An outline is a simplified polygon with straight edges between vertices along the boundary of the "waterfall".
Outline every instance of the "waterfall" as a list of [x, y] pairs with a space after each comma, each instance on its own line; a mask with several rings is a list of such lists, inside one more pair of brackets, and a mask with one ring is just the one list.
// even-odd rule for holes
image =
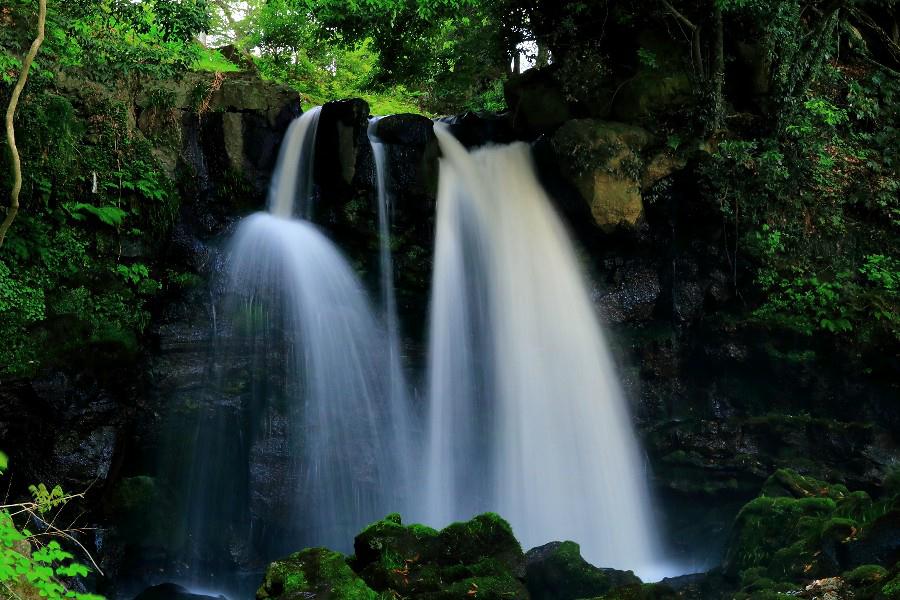
[[285, 218], [295, 217], [295, 210], [303, 219], [312, 220], [313, 206], [313, 173], [315, 154], [315, 141], [322, 107], [317, 106], [305, 112], [290, 124], [285, 136], [273, 174], [269, 192], [268, 208], [271, 214]]
[[375, 117], [371, 120], [368, 130], [368, 134], [375, 164], [377, 192], [379, 238], [379, 261], [381, 280], [382, 306], [388, 337], [388, 347], [391, 371], [401, 376], [392, 378], [395, 384], [391, 391], [397, 402], [404, 402], [407, 390], [406, 382], [402, 376], [403, 368], [400, 355], [400, 334], [397, 310], [391, 240], [391, 218], [393, 209], [391, 196], [386, 148], [376, 137], [375, 131], [379, 118]]
[[521, 143], [469, 152], [439, 123], [435, 128], [443, 154], [439, 187], [436, 250], [430, 327], [429, 398], [424, 496], [425, 521], [436, 527], [491, 509], [505, 516], [525, 548], [567, 538], [578, 542], [587, 561], [648, 574], [657, 561], [657, 544], [646, 481], [630, 417], [606, 343], [568, 234], [537, 179], [528, 146]]
[[[308, 532], [304, 540], [290, 540], [295, 546], [318, 545], [349, 551], [354, 535], [367, 524], [398, 508], [405, 483], [401, 479], [406, 409], [393, 401], [394, 372], [385, 345], [383, 330], [374, 316], [363, 288], [352, 269], [331, 242], [311, 222], [284, 219], [270, 214], [255, 214], [242, 221], [232, 243], [231, 289], [237, 294], [247, 327], [253, 336], [274, 337], [275, 350], [282, 353], [284, 376], [283, 386], [267, 391], [263, 402], [282, 400], [287, 403], [290, 456], [294, 457], [297, 488], [293, 490], [297, 503], [294, 516]], [[268, 357], [274, 342], [270, 340], [264, 356]]]
[[283, 142], [270, 190], [268, 211], [250, 215], [240, 222], [228, 246], [226, 326], [218, 345], [227, 349], [218, 356], [212, 371], [223, 373], [212, 387], [198, 417], [189, 472], [187, 522], [196, 564], [191, 570], [203, 573], [193, 585], [210, 586], [210, 571], [221, 581], [235, 566], [221, 565], [231, 559], [238, 564], [269, 560], [307, 546], [325, 546], [349, 553], [355, 534], [371, 522], [400, 509], [408, 496], [409, 416], [400, 362], [387, 350], [384, 324], [376, 317], [362, 283], [336, 246], [311, 222], [293, 215], [312, 215], [313, 152], [319, 112], [316, 107], [291, 123]]

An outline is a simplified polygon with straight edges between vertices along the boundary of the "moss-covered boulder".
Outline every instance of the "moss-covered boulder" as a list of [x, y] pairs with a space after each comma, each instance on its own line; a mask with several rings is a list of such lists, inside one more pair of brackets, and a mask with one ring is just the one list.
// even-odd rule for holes
[[760, 569], [760, 576], [779, 581], [793, 581], [827, 576], [838, 571], [833, 545], [854, 535], [858, 526], [853, 519], [839, 516], [838, 505], [850, 495], [843, 486], [829, 486], [825, 483], [787, 471], [779, 471], [768, 480], [763, 488], [763, 495], [746, 504], [737, 516], [725, 561], [726, 571], [736, 575], [748, 569]]
[[403, 526], [399, 515], [391, 515], [371, 525], [355, 538], [355, 554], [351, 564], [370, 587], [378, 592], [393, 592], [402, 597], [426, 600], [459, 600], [475, 598], [490, 600], [528, 599], [528, 593], [519, 578], [524, 575], [525, 556], [508, 523], [498, 516], [488, 513], [462, 523], [455, 523], [439, 531], [420, 525]]
[[533, 600], [571, 600], [602, 596], [615, 588], [631, 585], [640, 587], [641, 581], [633, 573], [595, 567], [584, 560], [580, 553], [580, 545], [571, 541], [552, 542], [529, 551], [526, 556], [526, 585]]
[[344, 555], [324, 548], [312, 548], [295, 553], [284, 559], [271, 563], [266, 572], [262, 586], [258, 589], [256, 597], [261, 600], [377, 600], [381, 597], [374, 591], [350, 568]]
[[630, 584], [615, 589], [606, 594], [592, 599], [593, 600], [678, 600], [684, 597], [668, 586], [661, 584]]
[[577, 119], [566, 122], [553, 136], [552, 145], [561, 169], [588, 204], [595, 223], [606, 231], [621, 226], [632, 227], [638, 223], [643, 215], [642, 181], [644, 174], [644, 164], [639, 152], [652, 141], [651, 135], [645, 129], [627, 124], [589, 119]]
[[[763, 486], [761, 496], [746, 504], [737, 516], [724, 565], [725, 571], [733, 576], [739, 576], [745, 589], [759, 588], [774, 589], [774, 583], [794, 584], [836, 576], [866, 562], [885, 567], [893, 565], [900, 556], [900, 536], [897, 529], [885, 524], [891, 522], [896, 499], [887, 498], [876, 501], [863, 491], [850, 492], [845, 486], [831, 484], [787, 470], [780, 470], [770, 477]], [[852, 571], [847, 576], [852, 580], [863, 580], [868, 572]]]

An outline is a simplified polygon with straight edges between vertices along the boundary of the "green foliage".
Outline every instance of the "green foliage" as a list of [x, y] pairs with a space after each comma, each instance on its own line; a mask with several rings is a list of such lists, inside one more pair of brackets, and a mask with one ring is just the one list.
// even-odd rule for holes
[[124, 219], [128, 213], [120, 208], [112, 206], [97, 207], [91, 204], [81, 203], [64, 204], [64, 207], [71, 215], [74, 220], [79, 221], [85, 220], [85, 213], [92, 215], [105, 224], [114, 227], [118, 227], [122, 225]]
[[[779, 470], [765, 483], [761, 495], [744, 506], [736, 518], [725, 564], [726, 571], [740, 575], [744, 591], [752, 591], [763, 580], [793, 584], [810, 579], [833, 576], [833, 565], [822, 549], [838, 547], [866, 535], [867, 529], [881, 516], [892, 510], [896, 498], [889, 496], [875, 500], [863, 491], [850, 492], [843, 485], [833, 485], [787, 470]], [[884, 576], [885, 570], [869, 566], [847, 574], [848, 578], [861, 581]]]
[[638, 52], [638, 61], [643, 65], [648, 68], [653, 69], [657, 69], [659, 66], [656, 55], [653, 51], [645, 48], [639, 48], [637, 52]]
[[200, 48], [198, 52], [198, 57], [192, 66], [193, 70], [200, 71], [220, 72], [224, 73], [231, 72], [237, 72], [241, 70], [239, 66], [233, 63], [224, 57], [220, 51], [206, 48]]
[[895, 600], [900, 597], [900, 574], [891, 580], [882, 587], [881, 592], [884, 596], [890, 600]]
[[898, 83], [877, 70], [843, 72], [822, 66], [811, 80], [816, 84], [796, 106], [782, 110], [779, 129], [755, 139], [724, 139], [703, 171], [722, 212], [729, 259], [752, 274], [744, 293], [755, 300], [751, 318], [764, 326], [814, 336], [819, 334], [846, 339], [857, 353], [900, 341], [900, 295], [897, 288], [898, 270], [896, 227], [900, 181], [894, 147], [879, 131], [885, 127], [895, 132], [900, 121], [893, 105]]
[[45, 484], [41, 484], [29, 486], [29, 490], [33, 497], [36, 506], [35, 510], [42, 515], [65, 504], [67, 500], [66, 496], [61, 487], [57, 485], [51, 489], [48, 489]]
[[[6, 249], [9, 255], [0, 260], [0, 331], [7, 341], [0, 351], [0, 362], [6, 375], [27, 375], [44, 363], [53, 363], [68, 356], [76, 356], [79, 345], [113, 343], [127, 350], [135, 349], [136, 337], [147, 325], [150, 317], [144, 305], [162, 286], [152, 277], [149, 265], [123, 263], [117, 256], [118, 240], [125, 234], [108, 226], [120, 224], [103, 218], [105, 213], [120, 215], [113, 207], [104, 207], [108, 210], [88, 213], [97, 217], [97, 227], [84, 219], [80, 212], [52, 211], [37, 216], [25, 214]], [[14, 265], [14, 271], [6, 265]]]
[[258, 56], [256, 63], [265, 76], [290, 84], [308, 97], [311, 104], [340, 97], [359, 96], [369, 101], [375, 113], [410, 112], [438, 112], [468, 107], [480, 110], [503, 106], [496, 81], [507, 74], [510, 55], [502, 40], [501, 25], [489, 6], [476, 2], [397, 0], [348, 4], [331, 0], [270, 0], [262, 4], [251, 3], [248, 17], [238, 26], [241, 47], [254, 49]]
[[[26, 528], [17, 524], [14, 515], [25, 515], [29, 517], [48, 515], [48, 521], [53, 522], [58, 511], [71, 500], [58, 485], [49, 490], [44, 484], [29, 487], [35, 502], [0, 508], [0, 586], [10, 598], [42, 598], [48, 600], [104, 600], [99, 596], [77, 592], [63, 583], [67, 579], [87, 576], [90, 572], [87, 567], [75, 561], [72, 554], [64, 550], [58, 541], [54, 539], [45, 544], [37, 544], [42, 538], [36, 537]], [[7, 468], [7, 456], [0, 451], [0, 475]], [[33, 543], [38, 546], [36, 550], [32, 550]]]
[[[174, 185], [154, 159], [150, 142], [134, 129], [128, 94], [141, 77], [171, 78], [195, 61], [197, 46], [192, 37], [206, 25], [206, 8], [203, 0], [185, 0], [180, 2], [107, 0], [100, 2], [79, 1], [50, 4], [47, 39], [18, 111], [19, 147], [25, 167], [21, 212], [0, 254], [0, 334], [7, 341], [0, 350], [0, 377], [28, 376], [45, 364], [64, 366], [93, 357], [102, 362], [110, 358], [96, 351], [104, 346], [124, 360], [137, 347], [137, 341], [150, 318], [145, 306], [162, 287], [152, 276], [153, 264], [134, 265], [120, 257], [124, 238], [137, 237], [148, 248], [164, 238], [176, 215], [177, 201]], [[0, 16], [0, 61], [11, 69], [33, 34], [34, 1], [16, 3]], [[82, 97], [77, 110], [69, 99], [58, 94], [52, 83], [62, 69], [90, 92]], [[160, 89], [150, 93], [150, 109], [167, 111], [175, 103], [172, 93]], [[4, 156], [0, 161], [0, 189], [8, 189], [10, 182]], [[77, 351], [91, 345], [93, 352]]]
[[31, 532], [18, 530], [7, 512], [0, 512], [0, 584], [15, 597], [26, 594], [26, 590], [31, 590], [47, 600], [101, 600], [100, 596], [82, 593], [67, 589], [60, 579], [86, 576], [90, 572], [87, 567], [74, 561], [74, 556], [63, 549], [57, 541], [50, 541], [47, 545], [28, 556], [27, 552], [18, 551], [22, 544], [26, 544]]

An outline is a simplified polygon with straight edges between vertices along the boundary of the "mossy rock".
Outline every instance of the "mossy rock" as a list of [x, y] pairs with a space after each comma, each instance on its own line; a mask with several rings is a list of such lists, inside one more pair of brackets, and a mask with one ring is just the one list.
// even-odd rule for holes
[[863, 565], [843, 574], [843, 578], [850, 584], [856, 587], [863, 587], [880, 582], [886, 579], [888, 575], [888, 570], [879, 565]]
[[[641, 582], [633, 573], [595, 567], [584, 560], [580, 553], [580, 545], [571, 541], [553, 542], [529, 551], [526, 557], [526, 584], [533, 600], [575, 600], [580, 598], [599, 597], [621, 586], [640, 586]], [[632, 596], [638, 599], [642, 596]]]
[[779, 469], [764, 483], [761, 494], [770, 497], [790, 497], [794, 498], [821, 497], [831, 498], [837, 500], [845, 497], [850, 494], [846, 486], [829, 484], [811, 477], [802, 475], [787, 469]]
[[678, 593], [670, 587], [663, 584], [632, 584], [617, 588], [608, 593], [592, 600], [678, 600], [680, 597]]
[[644, 212], [643, 199], [641, 191], [644, 167], [640, 152], [653, 141], [652, 135], [642, 128], [628, 124], [590, 119], [574, 119], [564, 124], [552, 137], [552, 146], [563, 172], [588, 204], [597, 225], [607, 231], [620, 226], [633, 227], [640, 221]]
[[753, 567], [763, 567], [772, 577], [792, 579], [815, 575], [814, 569], [819, 562], [822, 554], [817, 544], [824, 527], [835, 510], [837, 504], [830, 498], [814, 497], [808, 498], [770, 497], [762, 496], [745, 505], [737, 516], [725, 562], [726, 571], [734, 574]]
[[900, 600], [900, 574], [899, 573], [881, 587], [880, 591], [881, 597], [887, 600]]
[[900, 512], [896, 496], [875, 500], [863, 491], [850, 492], [844, 485], [831, 484], [787, 470], [780, 470], [765, 482], [761, 496], [746, 504], [736, 518], [724, 564], [725, 571], [733, 576], [767, 578], [777, 582], [807, 582], [811, 580], [832, 578], [844, 571], [849, 585], [858, 585], [867, 575], [895, 564], [900, 557]]
[[271, 563], [268, 568], [262, 585], [258, 590], [256, 596], [258, 600], [377, 600], [382, 597], [370, 588], [366, 584], [349, 566], [344, 555], [324, 548], [312, 548], [295, 553], [284, 559]]
[[405, 597], [425, 600], [504, 599], [528, 598], [528, 594], [519, 579], [524, 573], [524, 555], [508, 523], [495, 514], [487, 513], [467, 522], [455, 523], [440, 531], [421, 525], [403, 526], [399, 515], [393, 514], [369, 526], [356, 537], [354, 545], [356, 554], [351, 563], [353, 567], [372, 589], [381, 592], [393, 592]]

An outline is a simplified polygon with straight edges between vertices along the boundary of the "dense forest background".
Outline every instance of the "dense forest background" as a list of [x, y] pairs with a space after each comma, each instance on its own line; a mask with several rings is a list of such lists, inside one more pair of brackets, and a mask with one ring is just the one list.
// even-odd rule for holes
[[[155, 162], [127, 107], [128, 96], [143, 95], [143, 104], [163, 117], [174, 101], [171, 92], [152, 84], [201, 70], [223, 73], [246, 69], [299, 90], [307, 106], [340, 97], [363, 96], [377, 113], [418, 112], [436, 115], [471, 110], [503, 111], [510, 98], [539, 103], [531, 109], [549, 124], [575, 115], [613, 117], [645, 125], [677, 154], [705, 145], [700, 189], [720, 206], [727, 241], [722, 249], [733, 265], [733, 284], [743, 302], [740, 317], [825, 344], [874, 370], [894, 353], [870, 350], [895, 346], [898, 339], [896, 233], [898, 222], [897, 140], [898, 34], [896, 7], [892, 2], [769, 2], [745, 0], [683, 3], [405, 1], [342, 2], [275, 0], [264, 2], [130, 2], [50, 2], [46, 37], [16, 116], [25, 168], [22, 212], [1, 252], [3, 369], [8, 376], [24, 376], [90, 342], [134, 350], [147, 323], [147, 303], [186, 277], [122, 259], [123, 244], [163, 239], [178, 209], [176, 185]], [[5, 96], [9, 94], [36, 28], [37, 6], [35, 2], [4, 2], [0, 62]], [[64, 77], [107, 91], [78, 106], [60, 89]], [[524, 79], [517, 74], [528, 62], [541, 68]], [[202, 107], [205, 89], [191, 89], [192, 101]], [[10, 168], [3, 168], [3, 189], [11, 187]], [[809, 349], [793, 350], [790, 357], [802, 361]]]
[[[158, 343], [150, 325], [173, 301], [204, 283], [204, 273], [171, 253], [172, 233], [201, 188], [200, 173], [160, 149], [184, 143], [174, 132], [188, 117], [199, 130], [218, 117], [217, 94], [231, 82], [250, 82], [240, 90], [247, 98], [264, 82], [299, 95], [303, 108], [342, 98], [364, 98], [374, 114], [473, 115], [486, 122], [505, 114], [514, 136], [551, 149], [558, 166], [591, 206], [582, 223], [572, 222], [596, 272], [613, 253], [640, 247], [648, 231], [672, 230], [673, 237], [719, 276], [692, 315], [682, 316], [675, 293], [670, 344], [739, 338], [765, 358], [758, 377], [775, 372], [831, 387], [829, 404], [759, 394], [752, 413], [774, 429], [797, 425], [759, 414], [797, 412], [807, 425], [817, 418], [899, 424], [897, 401], [900, 337], [900, 4], [892, 0], [311, 0], [48, 0], [45, 35], [12, 119], [24, 175], [19, 211], [0, 248], [0, 389], [17, 390], [51, 371], [127, 396], [134, 390], [123, 383]], [[0, 105], [6, 109], [39, 26], [38, 0], [0, 0]], [[628, 217], [629, 191], [622, 192], [625, 219], [601, 220], [591, 203], [597, 175], [644, 185], [643, 209]], [[254, 209], [259, 196], [246, 172], [224, 165], [211, 212], [242, 214]], [[81, 573], [59, 548], [20, 567], [37, 574], [42, 560], [63, 570], [36, 576], [52, 599], [65, 592], [55, 579]], [[72, 498], [54, 490], [36, 488], [28, 515], [55, 510]], [[428, 254], [417, 246], [397, 259], [408, 275], [426, 279]], [[0, 154], [0, 196], [4, 205], [15, 178], [7, 145]], [[0, 540], [27, 539], [6, 512], [0, 514]], [[652, 222], [675, 199], [700, 211]], [[42, 456], [43, 448], [4, 447], [12, 458]], [[860, 389], [877, 390], [878, 400], [855, 403]], [[35, 446], [68, 434], [48, 427]], [[661, 431], [648, 416], [647, 438]], [[594, 131], [597, 122], [623, 124]], [[653, 334], [645, 327], [632, 345]], [[27, 476], [45, 473], [31, 464]], [[815, 435], [830, 428], [817, 421]]]

